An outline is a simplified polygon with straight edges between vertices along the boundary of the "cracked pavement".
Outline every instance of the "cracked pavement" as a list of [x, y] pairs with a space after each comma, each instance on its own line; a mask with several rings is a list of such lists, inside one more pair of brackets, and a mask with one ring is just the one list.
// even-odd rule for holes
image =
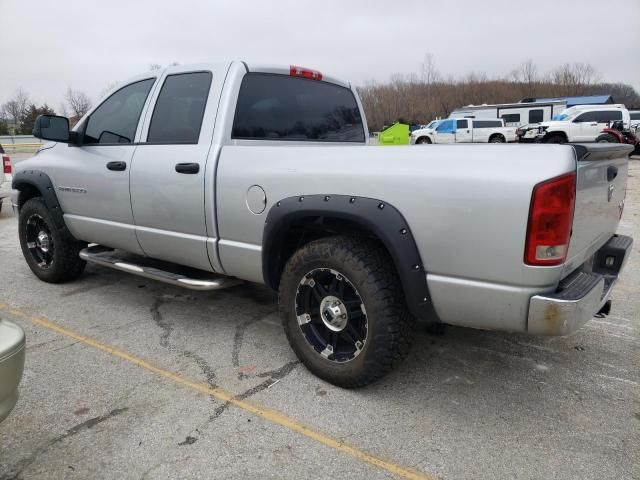
[[[632, 160], [625, 212], [619, 231], [636, 237], [631, 259], [614, 294], [611, 316], [595, 319], [572, 336], [547, 338], [449, 327], [437, 337], [419, 328], [411, 355], [396, 372], [366, 389], [351, 391], [336, 388], [309, 374], [290, 350], [280, 324], [274, 293], [258, 285], [248, 284], [217, 292], [193, 292], [91, 265], [80, 280], [59, 286], [39, 282], [28, 269], [19, 250], [15, 218], [7, 207], [0, 214], [0, 302], [32, 314], [41, 315], [65, 327], [142, 358], [182, 376], [223, 389], [284, 414], [370, 453], [438, 478], [521, 478], [640, 479], [640, 196], [640, 160]], [[0, 428], [0, 479], [91, 478], [147, 479], [174, 478], [388, 478], [392, 475], [211, 397], [194, 392], [92, 348], [21, 319], [15, 319], [27, 332], [27, 361], [18, 406]]]

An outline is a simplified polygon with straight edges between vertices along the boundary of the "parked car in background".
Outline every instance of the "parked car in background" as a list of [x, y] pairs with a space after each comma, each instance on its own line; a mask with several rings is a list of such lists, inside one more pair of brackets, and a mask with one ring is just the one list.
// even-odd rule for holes
[[428, 133], [434, 133], [436, 126], [443, 120], [433, 120], [426, 125], [412, 131], [410, 137], [410, 144], [417, 144], [428, 143], [429, 140]]
[[11, 192], [11, 183], [12, 175], [11, 177], [12, 169], [10, 159], [3, 149], [2, 145], [0, 145], [0, 156], [2, 165], [2, 169], [0, 172], [0, 212], [2, 209], [3, 199], [9, 197]]
[[526, 124], [535, 124], [552, 119], [554, 115], [556, 115], [567, 108], [567, 100], [551, 100], [546, 102], [524, 102], [497, 104], [470, 105], [454, 110], [449, 116], [449, 118], [464, 118], [493, 119], [498, 118], [504, 120], [505, 126], [519, 127]]
[[468, 143], [502, 143], [513, 142], [517, 140], [517, 129], [514, 127], [505, 127], [503, 120], [495, 118], [493, 119], [473, 119], [469, 118], [457, 119], [448, 118], [440, 121], [435, 126], [435, 128], [428, 128], [414, 131], [411, 135], [411, 144], [418, 144]]
[[630, 127], [630, 113], [623, 104], [604, 105], [575, 106], [565, 110], [551, 121], [543, 122], [539, 125], [528, 129], [522, 133], [523, 139], [532, 139], [546, 143], [589, 142], [594, 142], [604, 129], [608, 127], [615, 121], [621, 121], [625, 129]]
[[640, 110], [629, 110], [630, 118], [630, 127], [635, 133], [637, 137], [640, 133]]
[[[415, 319], [479, 328], [557, 335], [569, 334], [602, 310], [632, 247], [632, 238], [615, 235], [625, 199], [629, 145], [442, 145], [432, 148], [368, 147], [366, 119], [355, 88], [349, 83], [306, 68], [254, 65], [239, 61], [191, 66], [174, 66], [140, 75], [123, 84], [89, 112], [71, 132], [66, 118], [44, 114], [35, 121], [34, 136], [56, 142], [15, 167], [12, 198], [17, 210], [19, 240], [25, 261], [36, 277], [54, 284], [79, 277], [87, 262], [192, 289], [217, 290], [245, 281], [262, 283], [277, 291], [284, 329], [292, 349], [311, 372], [336, 385], [359, 388], [390, 372], [409, 353]], [[473, 119], [447, 119], [436, 130], [448, 122], [470, 140], [485, 127]], [[485, 120], [487, 131], [513, 139], [515, 129], [502, 127], [500, 120]]]
[[23, 373], [25, 358], [25, 335], [23, 330], [16, 324], [4, 319], [0, 319], [0, 422], [6, 418], [14, 407], [18, 399], [18, 389]]

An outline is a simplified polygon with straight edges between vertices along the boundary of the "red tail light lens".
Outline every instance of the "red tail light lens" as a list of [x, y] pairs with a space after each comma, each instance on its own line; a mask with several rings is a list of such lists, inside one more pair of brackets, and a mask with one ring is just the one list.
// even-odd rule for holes
[[3, 153], [2, 158], [3, 168], [4, 174], [11, 174], [12, 170], [10, 160], [8, 155], [4, 154]]
[[575, 205], [576, 179], [576, 173], [572, 172], [538, 184], [534, 187], [531, 201], [525, 249], [525, 263], [531, 265], [548, 266], [561, 264], [565, 261], [568, 250]]
[[290, 76], [301, 77], [316, 80], [322, 80], [322, 73], [316, 70], [306, 68], [298, 66], [290, 65]]

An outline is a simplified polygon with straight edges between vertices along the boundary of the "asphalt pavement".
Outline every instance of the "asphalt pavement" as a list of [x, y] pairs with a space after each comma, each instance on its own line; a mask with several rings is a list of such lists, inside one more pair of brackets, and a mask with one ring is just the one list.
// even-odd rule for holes
[[18, 406], [0, 428], [0, 479], [283, 478], [441, 478], [445, 479], [512, 478], [640, 479], [640, 160], [631, 160], [626, 206], [619, 232], [636, 237], [633, 253], [613, 296], [611, 316], [592, 319], [583, 329], [567, 337], [541, 337], [449, 327], [439, 336], [418, 328], [411, 354], [397, 371], [375, 384], [360, 390], [343, 390], [317, 379], [298, 363], [283, 334], [274, 294], [262, 286], [249, 284], [217, 292], [193, 292], [91, 265], [79, 280], [59, 286], [39, 282], [28, 269], [18, 246], [16, 222], [7, 201], [0, 215], [0, 315], [18, 322], [27, 332], [27, 362]]

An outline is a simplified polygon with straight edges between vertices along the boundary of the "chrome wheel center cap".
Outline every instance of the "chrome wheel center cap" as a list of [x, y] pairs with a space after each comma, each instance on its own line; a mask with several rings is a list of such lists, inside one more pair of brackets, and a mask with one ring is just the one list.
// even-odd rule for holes
[[333, 331], [337, 332], [341, 331], [346, 327], [348, 320], [347, 309], [343, 302], [338, 298], [334, 296], [327, 296], [321, 301], [320, 308], [320, 315], [326, 327]]
[[40, 231], [38, 234], [36, 242], [37, 246], [45, 253], [49, 251], [50, 247], [50, 239], [48, 234], [44, 231]]

